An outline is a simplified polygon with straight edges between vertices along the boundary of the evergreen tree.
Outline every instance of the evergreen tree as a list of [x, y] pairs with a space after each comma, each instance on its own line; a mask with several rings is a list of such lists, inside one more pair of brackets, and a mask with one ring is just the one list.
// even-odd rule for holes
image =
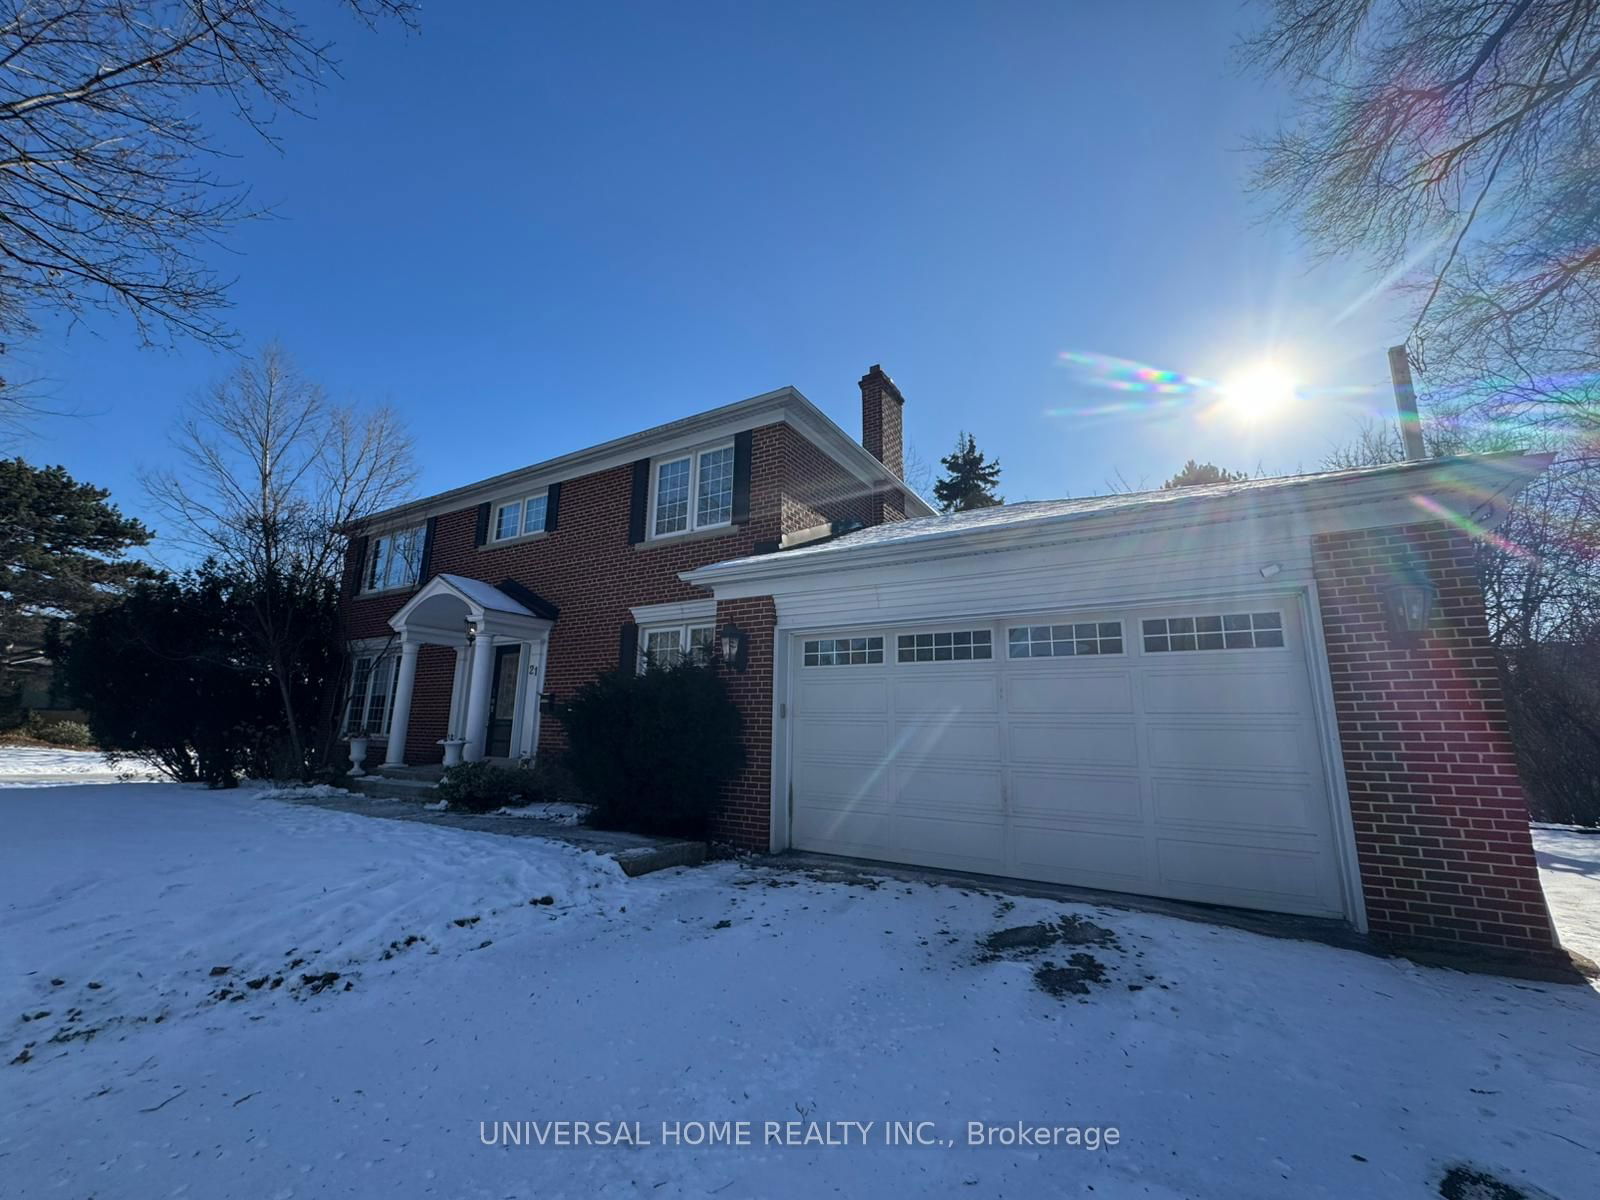
[[139, 521], [124, 517], [115, 506], [107, 503], [108, 491], [76, 481], [61, 466], [38, 468], [18, 458], [0, 461], [0, 652], [0, 691], [10, 690], [4, 661], [17, 657], [17, 652], [42, 648], [51, 622], [69, 622], [117, 598], [132, 582], [154, 576], [148, 565], [124, 557], [128, 548], [147, 544], [152, 535]]
[[1246, 481], [1250, 476], [1245, 472], [1232, 472], [1209, 462], [1199, 463], [1191, 457], [1175, 475], [1162, 484], [1162, 491], [1184, 487]]
[[955, 451], [940, 460], [947, 474], [933, 484], [934, 496], [945, 513], [971, 510], [1003, 504], [1004, 500], [994, 490], [998, 485], [1001, 467], [998, 461], [988, 461], [976, 447], [974, 437], [964, 431], [958, 435]]

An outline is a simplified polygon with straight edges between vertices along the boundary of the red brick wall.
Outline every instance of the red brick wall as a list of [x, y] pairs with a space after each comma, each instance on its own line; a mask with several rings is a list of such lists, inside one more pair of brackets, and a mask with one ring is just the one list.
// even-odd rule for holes
[[[1457, 949], [1544, 954], [1554, 945], [1531, 844], [1526, 801], [1518, 779], [1471, 541], [1459, 531], [1433, 523], [1323, 535], [1313, 539], [1315, 569], [1367, 911], [1373, 934], [1397, 942]], [[1425, 572], [1438, 592], [1431, 628], [1417, 646], [1397, 646], [1390, 640], [1381, 589], [1408, 565]]]
[[804, 436], [783, 425], [782, 430], [783, 477], [787, 482], [782, 494], [781, 532], [789, 533], [812, 528], [836, 520], [856, 520], [865, 525], [877, 524], [874, 493]]
[[[680, 580], [677, 573], [699, 565], [754, 553], [757, 542], [776, 542], [781, 533], [839, 519], [867, 519], [870, 498], [852, 476], [790, 426], [776, 423], [753, 431], [750, 523], [719, 533], [631, 545], [628, 538], [632, 467], [626, 465], [562, 481], [558, 528], [550, 534], [502, 546], [474, 547], [476, 505], [438, 516], [430, 570], [498, 582], [510, 577], [561, 609], [550, 638], [545, 689], [558, 697], [569, 695], [581, 684], [618, 664], [620, 630], [633, 606], [708, 597]], [[454, 658], [445, 648], [428, 648], [419, 662], [406, 754], [408, 763], [439, 761], [448, 712]], [[348, 637], [388, 637], [388, 620], [411, 596], [410, 590], [346, 600]], [[563, 745], [558, 721], [541, 720], [541, 751]]]
[[747, 758], [746, 767], [725, 791], [721, 813], [713, 829], [713, 836], [748, 850], [767, 851], [770, 847], [772, 724], [776, 613], [771, 596], [719, 602], [716, 619], [719, 628], [732, 621], [747, 635], [747, 663], [744, 672], [726, 672], [724, 678], [743, 718], [743, 737]]

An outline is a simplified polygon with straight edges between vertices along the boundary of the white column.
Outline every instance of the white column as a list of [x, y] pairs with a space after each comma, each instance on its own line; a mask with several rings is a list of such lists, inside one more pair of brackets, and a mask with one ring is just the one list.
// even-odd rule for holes
[[384, 767], [404, 767], [405, 746], [409, 723], [420, 644], [407, 638], [402, 638], [399, 673], [397, 682]]
[[464, 757], [467, 761], [480, 761], [484, 756], [486, 743], [494, 658], [494, 647], [491, 638], [480, 634], [473, 643], [466, 719]]
[[453, 737], [461, 735], [465, 721], [465, 689], [468, 676], [469, 658], [469, 646], [464, 643], [454, 647], [455, 662], [453, 671], [447, 735]]

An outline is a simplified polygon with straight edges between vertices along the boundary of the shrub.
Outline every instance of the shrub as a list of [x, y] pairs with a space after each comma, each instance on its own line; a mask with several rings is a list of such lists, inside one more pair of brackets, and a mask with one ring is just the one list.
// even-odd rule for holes
[[[85, 616], [65, 646], [61, 664], [65, 685], [89, 713], [89, 727], [95, 744], [111, 755], [142, 759], [180, 782], [203, 782], [216, 787], [233, 786], [241, 776], [264, 778], [283, 768], [284, 723], [281, 699], [272, 677], [259, 660], [245, 634], [245, 598], [232, 581], [214, 571], [204, 570], [181, 578], [138, 584], [116, 603]], [[337, 675], [337, 647], [330, 643], [298, 657], [291, 692], [298, 711], [315, 713]], [[291, 773], [297, 777], [305, 768], [296, 762]]]
[[713, 666], [687, 662], [642, 673], [612, 672], [584, 686], [571, 700], [557, 707], [569, 740], [566, 763], [587, 801], [594, 805], [590, 824], [645, 833], [704, 836], [722, 788], [745, 765], [740, 715]]
[[511, 768], [480, 761], [449, 768], [437, 788], [439, 796], [451, 809], [486, 814], [502, 807], [519, 807], [549, 799], [538, 771], [526, 768]]
[[33, 717], [26, 722], [25, 733], [32, 738], [55, 745], [71, 748], [89, 748], [95, 744], [89, 726], [79, 721], [67, 720], [43, 720]]

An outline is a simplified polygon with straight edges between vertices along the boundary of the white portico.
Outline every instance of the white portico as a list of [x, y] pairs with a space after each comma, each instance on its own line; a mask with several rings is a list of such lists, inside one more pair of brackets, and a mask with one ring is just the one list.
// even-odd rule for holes
[[544, 672], [549, 633], [557, 610], [513, 583], [498, 587], [485, 581], [451, 574], [434, 575], [388, 622], [400, 638], [400, 656], [384, 767], [403, 767], [419, 651], [426, 644], [449, 646], [456, 652], [448, 732], [465, 740], [464, 756], [467, 761], [530, 756], [537, 744], [540, 684]]

